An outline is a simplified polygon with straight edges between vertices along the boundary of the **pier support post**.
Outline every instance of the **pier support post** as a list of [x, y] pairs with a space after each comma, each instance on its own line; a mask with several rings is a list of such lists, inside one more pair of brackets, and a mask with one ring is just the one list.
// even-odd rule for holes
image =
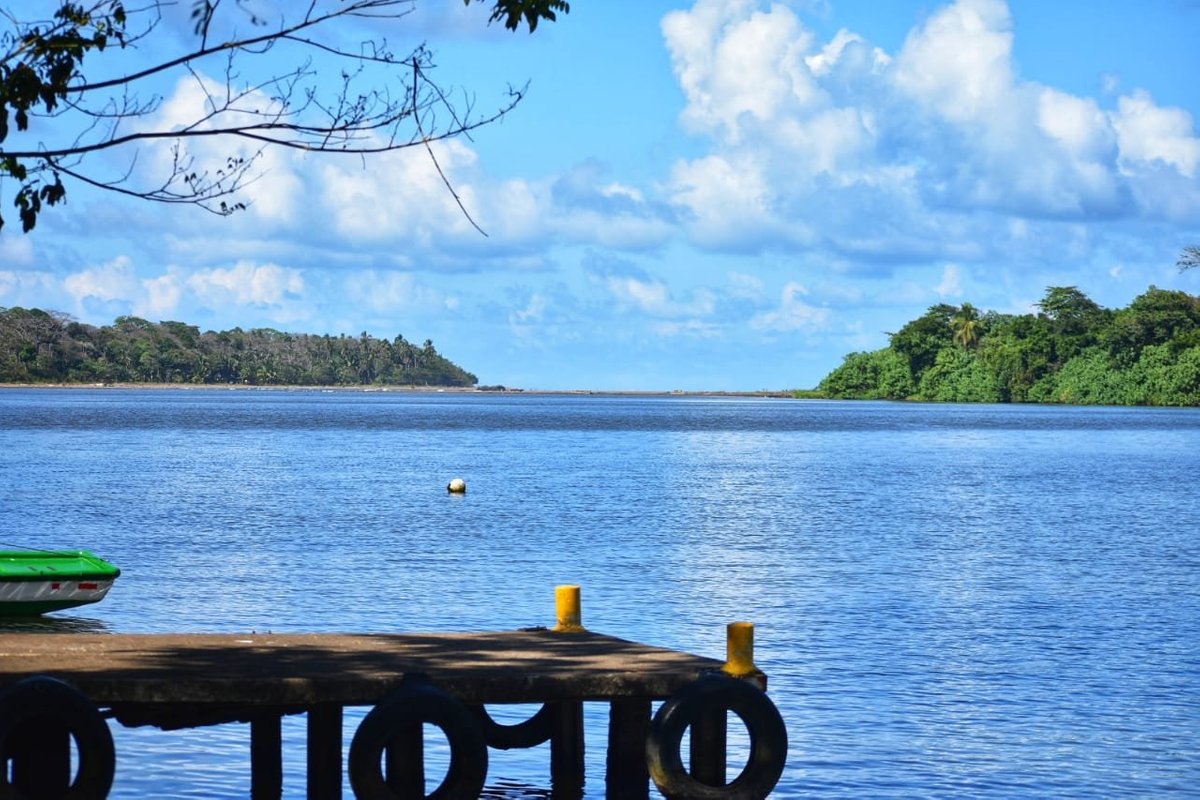
[[282, 714], [277, 712], [267, 712], [254, 717], [250, 722], [251, 732], [251, 799], [256, 800], [277, 800], [282, 797], [282, 739], [281, 728]]
[[646, 758], [646, 743], [651, 717], [651, 703], [649, 699], [631, 698], [611, 701], [606, 768], [606, 797], [616, 800], [646, 800], [649, 796], [649, 775]]
[[584, 739], [583, 704], [579, 701], [564, 701], [553, 703], [551, 747], [551, 775], [552, 797], [556, 800], [569, 800], [582, 797], [585, 777], [584, 760]]
[[726, 709], [720, 707], [715, 709], [704, 709], [698, 713], [691, 727], [690, 746], [690, 764], [692, 777], [708, 786], [722, 786], [726, 785], [727, 715]]
[[386, 748], [384, 757], [386, 784], [398, 797], [425, 797], [424, 745], [424, 727], [421, 720], [405, 720], [398, 726], [394, 737]]
[[307, 713], [307, 797], [311, 800], [342, 800], [342, 740], [343, 710], [341, 706], [333, 704], [322, 704], [309, 709]]

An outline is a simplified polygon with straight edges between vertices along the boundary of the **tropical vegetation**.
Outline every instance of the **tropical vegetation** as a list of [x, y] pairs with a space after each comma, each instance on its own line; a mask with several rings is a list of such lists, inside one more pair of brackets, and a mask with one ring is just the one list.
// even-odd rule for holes
[[391, 385], [474, 386], [478, 379], [439, 354], [430, 340], [418, 347], [398, 335], [392, 340], [373, 337], [364, 332], [358, 337], [285, 333], [271, 328], [201, 332], [197, 326], [175, 321], [151, 322], [135, 316], [121, 316], [111, 325], [98, 327], [81, 323], [62, 313], [17, 307], [0, 309], [0, 383], [121, 383], [296, 385]]
[[1089, 404], [1179, 406], [1200, 405], [1200, 298], [1181, 291], [1151, 287], [1123, 309], [1103, 309], [1076, 287], [1049, 287], [1033, 314], [1009, 314], [990, 311], [982, 313], [969, 303], [935, 305], [891, 335], [888, 346], [877, 351], [852, 353], [818, 385], [820, 395], [831, 398], [977, 402], [1028, 402]]

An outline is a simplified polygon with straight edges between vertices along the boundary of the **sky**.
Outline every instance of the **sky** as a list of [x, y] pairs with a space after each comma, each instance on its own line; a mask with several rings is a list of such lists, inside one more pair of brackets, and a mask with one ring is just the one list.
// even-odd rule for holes
[[[248, 210], [224, 219], [191, 207], [153, 204], [68, 182], [68, 204], [46, 210], [31, 235], [14, 223], [11, 182], [0, 186], [7, 224], [0, 233], [0, 307], [39, 307], [100, 326], [122, 315], [183, 321], [207, 330], [266, 327], [292, 332], [431, 339], [441, 353], [488, 384], [535, 390], [757, 391], [814, 387], [851, 352], [884, 348], [891, 333], [939, 302], [1010, 313], [1031, 313], [1049, 286], [1076, 286], [1104, 307], [1121, 308], [1152, 285], [1200, 294], [1200, 272], [1176, 269], [1181, 248], [1200, 242], [1200, 0], [956, 0], [780, 0], [572, 0], [570, 13], [530, 34], [487, 25], [488, 7], [451, 0], [424, 0], [385, 33], [396, 49], [424, 43], [435, 55], [437, 80], [479, 111], [502, 105], [507, 86], [529, 85], [525, 98], [501, 121], [435, 147], [439, 165], [483, 235], [465, 218], [422, 148], [363, 158], [269, 151], [255, 164], [262, 174], [243, 193]], [[169, 125], [203, 100], [196, 80], [224, 79], [216, 62], [157, 87], [164, 101], [151, 122]], [[188, 37], [187, 22], [168, 18], [152, 43], [128, 57], [150, 59]], [[223, 158], [245, 145], [204, 142], [194, 148], [198, 159]], [[96, 155], [97, 168], [128, 169], [130, 152]], [[162, 164], [162, 147], [137, 153], [137, 174]]]

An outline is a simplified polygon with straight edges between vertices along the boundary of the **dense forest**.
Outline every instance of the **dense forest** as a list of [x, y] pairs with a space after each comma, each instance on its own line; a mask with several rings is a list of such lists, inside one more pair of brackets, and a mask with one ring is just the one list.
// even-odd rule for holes
[[1186, 406], [1200, 405], [1200, 298], [1185, 293], [1151, 287], [1122, 310], [1105, 309], [1073, 287], [1049, 287], [1036, 313], [1017, 315], [979, 311], [970, 304], [935, 306], [891, 335], [888, 348], [851, 354], [819, 384], [818, 394], [831, 398], [919, 400], [957, 402], [1035, 402], [1081, 404]]
[[110, 326], [95, 327], [75, 321], [65, 314], [15, 307], [0, 310], [0, 382], [15, 383], [154, 383], [284, 385], [399, 385], [474, 386], [478, 378], [439, 355], [430, 340], [418, 348], [400, 336], [391, 341], [362, 334], [356, 337], [284, 333], [270, 328], [203, 333], [195, 326], [173, 321], [155, 323], [133, 316], [121, 316]]

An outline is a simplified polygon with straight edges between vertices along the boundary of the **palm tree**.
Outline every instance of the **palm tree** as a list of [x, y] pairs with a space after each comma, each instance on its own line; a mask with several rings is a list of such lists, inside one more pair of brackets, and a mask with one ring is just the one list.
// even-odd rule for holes
[[978, 344], [980, 321], [977, 309], [969, 303], [963, 303], [955, 317], [951, 321], [954, 341], [961, 345], [966, 349], [972, 349]]

